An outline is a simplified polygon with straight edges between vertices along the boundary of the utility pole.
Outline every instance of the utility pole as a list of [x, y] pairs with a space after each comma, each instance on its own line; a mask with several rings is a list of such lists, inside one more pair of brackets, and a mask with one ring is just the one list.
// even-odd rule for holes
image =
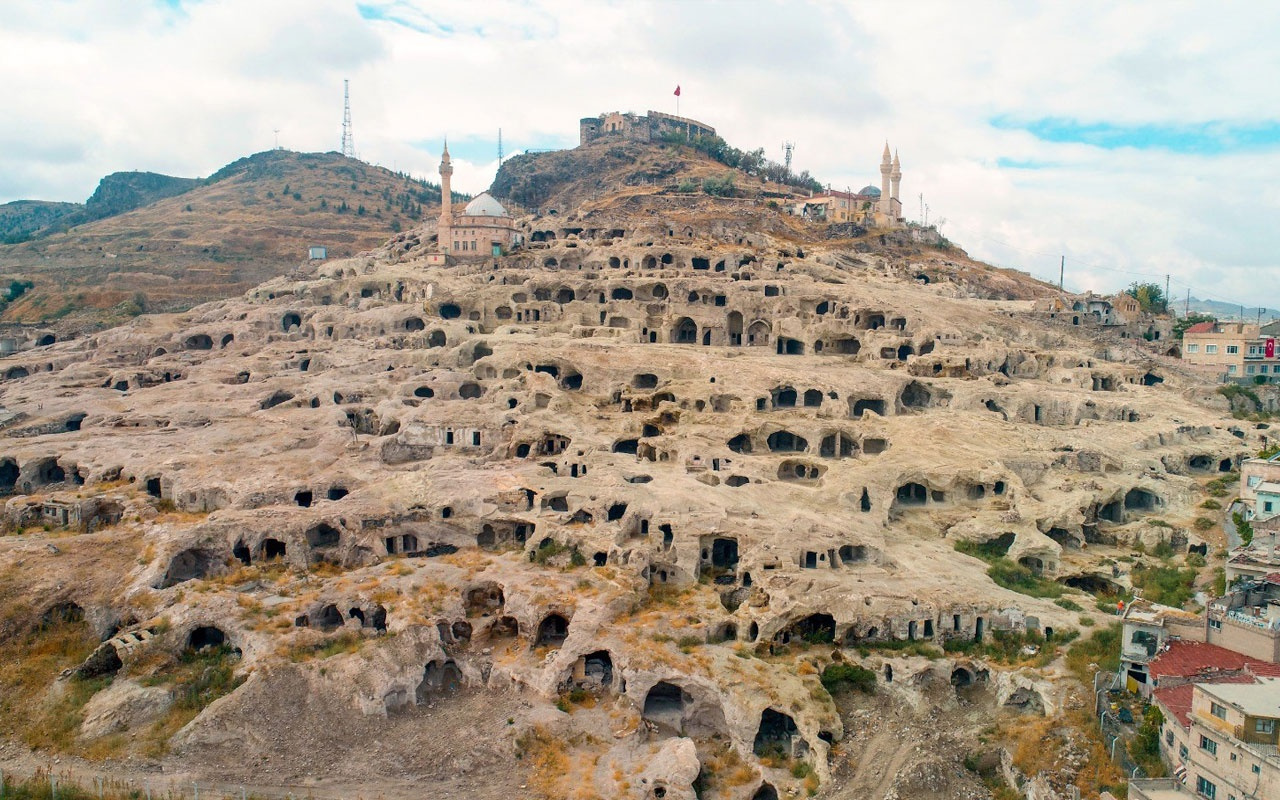
[[1186, 299], [1184, 309], [1184, 318], [1189, 317], [1189, 307], [1190, 291], [1189, 286], [1186, 293]]
[[924, 211], [923, 194], [921, 193], [919, 194], [920, 212], [920, 217], [923, 222], [924, 216]]
[[1166, 272], [1166, 287], [1164, 295], [1164, 302], [1166, 313], [1168, 310], [1170, 299], [1169, 293], [1170, 289], [1170, 274]]
[[1064, 290], [1065, 262], [1065, 255], [1062, 255], [1060, 262], [1060, 279], [1059, 286], [1060, 292]]
[[341, 150], [341, 155], [355, 159], [355, 152], [352, 128], [351, 114], [349, 102], [349, 81], [344, 78], [344, 102]]

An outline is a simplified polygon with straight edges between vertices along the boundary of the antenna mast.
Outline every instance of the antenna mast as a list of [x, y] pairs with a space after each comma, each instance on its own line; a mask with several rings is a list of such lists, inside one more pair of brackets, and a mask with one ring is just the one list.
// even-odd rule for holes
[[502, 129], [498, 128], [497, 155], [498, 166], [501, 166], [504, 157], [502, 139]]
[[790, 174], [794, 150], [795, 144], [789, 141], [783, 143], [785, 172]]
[[341, 147], [341, 155], [355, 159], [355, 152], [349, 98], [349, 81], [344, 78], [344, 98], [343, 125]]

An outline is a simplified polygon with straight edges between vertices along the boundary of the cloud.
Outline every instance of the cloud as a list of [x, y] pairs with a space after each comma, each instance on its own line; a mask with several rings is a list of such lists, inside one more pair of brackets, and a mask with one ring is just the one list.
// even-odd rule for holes
[[204, 176], [233, 159], [280, 143], [295, 150], [333, 150], [340, 146], [342, 79], [350, 79], [356, 151], [369, 161], [434, 179], [440, 141], [448, 135], [455, 159], [455, 187], [478, 193], [494, 175], [499, 127], [506, 153], [576, 144], [578, 118], [611, 110], [675, 110], [674, 86], [682, 85], [680, 113], [710, 122], [732, 144], [780, 159], [782, 141], [796, 142], [795, 165], [840, 188], [878, 183], [878, 155], [887, 138], [902, 155], [906, 212], [946, 220], [942, 230], [972, 254], [1056, 280], [1060, 258], [1066, 255], [1068, 288], [1113, 291], [1134, 280], [1170, 274], [1176, 293], [1256, 298], [1280, 307], [1280, 285], [1270, 232], [1280, 211], [1280, 192], [1268, 178], [1280, 169], [1279, 52], [1270, 41], [1280, 22], [1280, 6], [1252, 4], [1245, 15], [1202, 4], [1130, 3], [1019, 4], [1002, 2], [889, 4], [752, 0], [733, 2], [502, 0], [466, 4], [439, 0], [162, 0], [150, 3], [13, 0], [0, 5], [0, 68], [15, 78], [6, 86], [6, 124], [0, 136], [0, 198], [85, 199], [102, 175], [125, 168]]
[[1170, 152], [1214, 155], [1247, 150], [1273, 149], [1280, 147], [1280, 122], [1268, 120], [1244, 124], [1235, 124], [1219, 121], [1188, 125], [1152, 124], [1130, 125], [1101, 122], [1084, 123], [1076, 120], [1048, 118], [1020, 121], [1003, 115], [991, 120], [993, 127], [1004, 130], [1024, 130], [1046, 143], [1081, 143], [1105, 149], [1129, 148], [1166, 150]]

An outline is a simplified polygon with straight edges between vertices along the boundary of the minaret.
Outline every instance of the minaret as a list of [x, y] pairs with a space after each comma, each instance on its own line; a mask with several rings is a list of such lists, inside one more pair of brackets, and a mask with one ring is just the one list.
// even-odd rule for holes
[[896, 149], [895, 150], [892, 165], [892, 171], [890, 175], [891, 185], [891, 191], [890, 214], [892, 220], [896, 220], [899, 215], [894, 209], [895, 204], [899, 208], [901, 208], [900, 196], [899, 193], [901, 177], [902, 177], [900, 163]]
[[893, 170], [892, 158], [888, 142], [886, 141], [880, 168], [882, 180], [880, 207], [880, 213], [887, 219], [893, 219], [891, 198], [890, 177]]
[[453, 172], [446, 139], [444, 143], [442, 158], [439, 168], [439, 174], [441, 178], [441, 213], [438, 228], [438, 247], [443, 252], [448, 252], [452, 243], [450, 235], [452, 222], [451, 197], [451, 176]]

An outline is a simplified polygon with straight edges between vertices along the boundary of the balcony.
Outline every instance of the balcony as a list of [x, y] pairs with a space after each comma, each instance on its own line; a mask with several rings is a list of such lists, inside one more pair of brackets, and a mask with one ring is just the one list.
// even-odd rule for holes
[[1244, 609], [1232, 609], [1224, 613], [1224, 618], [1229, 621], [1266, 631], [1275, 632], [1280, 632], [1280, 620], [1272, 620], [1264, 616], [1256, 615], [1250, 612], [1254, 610], [1251, 606]]

